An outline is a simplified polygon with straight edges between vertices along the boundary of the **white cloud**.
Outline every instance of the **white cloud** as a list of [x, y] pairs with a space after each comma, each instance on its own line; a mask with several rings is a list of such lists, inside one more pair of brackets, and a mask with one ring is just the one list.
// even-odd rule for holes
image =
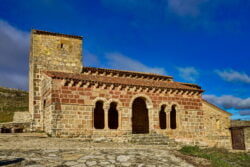
[[250, 115], [250, 110], [241, 110], [243, 111], [239, 111], [240, 115], [244, 116], [249, 115]]
[[203, 98], [214, 104], [221, 106], [226, 109], [231, 109], [229, 108], [238, 109], [250, 109], [250, 97], [245, 99], [244, 99], [230, 95], [224, 95], [219, 97], [214, 95], [203, 95]]
[[99, 62], [98, 56], [97, 56], [94, 54], [87, 51], [86, 50], [84, 56], [83, 54], [84, 62], [83, 60], [84, 66], [95, 67], [96, 67], [100, 65], [100, 60]]
[[1, 52], [0, 61], [0, 65], [10, 67], [10, 66], [19, 65], [20, 63], [24, 63], [28, 59], [29, 53], [28, 55], [29, 47], [29, 33], [20, 30], [12, 26], [6, 22], [2, 20], [0, 20], [0, 48]]
[[177, 69], [179, 73], [179, 76], [185, 80], [187, 81], [194, 82], [195, 82], [198, 76], [199, 76], [199, 72], [193, 67], [185, 67], [181, 68], [183, 67], [178, 67]]
[[29, 48], [29, 33], [18, 29], [3, 20], [0, 20], [0, 71], [1, 69], [0, 77], [1, 75], [0, 82], [0, 86], [17, 87], [15, 88], [27, 89], [28, 86], [27, 81], [28, 68]]
[[168, 2], [168, 9], [172, 11], [176, 14], [180, 16], [198, 16], [200, 14], [201, 10], [200, 5], [204, 4], [204, 3], [209, 1], [207, 0], [167, 0]]
[[166, 74], [166, 72], [164, 68], [156, 67], [151, 67], [141, 63], [141, 62], [138, 61], [123, 55], [124, 54], [118, 53], [107, 53], [105, 57], [107, 60], [107, 66], [111, 67], [112, 68], [124, 70], [134, 71], [147, 72], [151, 73]]
[[250, 76], [249, 76], [245, 73], [244, 72], [240, 72], [230, 69], [228, 70], [219, 71], [221, 70], [215, 70], [216, 73], [223, 79], [229, 82], [239, 82], [246, 83], [250, 84]]

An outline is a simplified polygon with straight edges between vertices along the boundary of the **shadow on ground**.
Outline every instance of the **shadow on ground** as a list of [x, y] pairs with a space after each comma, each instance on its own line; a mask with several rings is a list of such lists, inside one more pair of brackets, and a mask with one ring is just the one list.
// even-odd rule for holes
[[11, 165], [12, 164], [16, 164], [21, 162], [25, 160], [24, 158], [14, 158], [16, 159], [8, 160], [0, 160], [0, 166]]

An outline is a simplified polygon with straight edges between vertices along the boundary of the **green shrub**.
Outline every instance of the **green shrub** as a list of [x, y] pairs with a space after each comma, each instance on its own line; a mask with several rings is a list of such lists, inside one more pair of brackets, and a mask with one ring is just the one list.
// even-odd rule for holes
[[183, 147], [179, 150], [183, 153], [189, 154], [193, 154], [192, 155], [197, 153], [200, 152], [200, 148], [197, 146], [185, 146]]
[[0, 123], [8, 122], [12, 122], [13, 121], [14, 113], [15, 112], [0, 112]]
[[183, 146], [179, 151], [184, 154], [192, 156], [194, 156], [207, 159], [208, 160], [210, 160], [213, 167], [249, 167], [250, 165], [250, 155], [246, 153], [231, 153], [226, 150], [227, 149], [215, 148], [211, 148], [201, 149], [197, 146]]

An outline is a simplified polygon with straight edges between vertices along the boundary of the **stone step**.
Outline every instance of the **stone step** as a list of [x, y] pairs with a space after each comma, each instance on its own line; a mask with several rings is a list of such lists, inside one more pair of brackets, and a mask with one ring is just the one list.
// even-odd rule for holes
[[177, 145], [177, 143], [175, 141], [170, 139], [166, 136], [164, 136], [159, 134], [153, 133], [149, 134], [132, 134], [131, 133], [129, 142], [134, 144], [147, 145], [168, 145], [170, 147], [176, 147]]

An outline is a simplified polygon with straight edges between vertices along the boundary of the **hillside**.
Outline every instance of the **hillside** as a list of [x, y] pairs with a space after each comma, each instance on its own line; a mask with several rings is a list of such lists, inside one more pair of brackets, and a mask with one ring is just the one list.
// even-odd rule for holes
[[13, 117], [15, 111], [28, 111], [28, 92], [21, 90], [10, 88], [0, 87], [0, 123], [3, 122], [8, 122], [12, 121]]

